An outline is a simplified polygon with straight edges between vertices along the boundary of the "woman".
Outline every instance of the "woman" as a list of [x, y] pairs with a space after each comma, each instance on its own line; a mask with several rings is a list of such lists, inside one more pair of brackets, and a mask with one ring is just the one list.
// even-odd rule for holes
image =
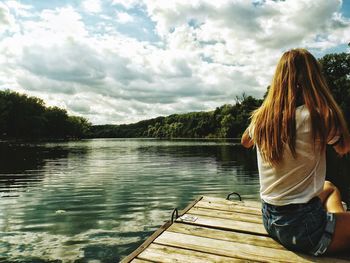
[[284, 53], [277, 66], [275, 74], [267, 96], [260, 108], [253, 112], [250, 124], [242, 136], [242, 144], [248, 148], [255, 145], [257, 149], [258, 165], [260, 180], [260, 193], [262, 201], [263, 223], [268, 233], [276, 240], [289, 249], [319, 255], [350, 249], [350, 213], [346, 213], [343, 208], [339, 191], [335, 186], [325, 180], [326, 168], [325, 150], [327, 144], [333, 145], [336, 152], [340, 155], [344, 155], [350, 151], [350, 136], [342, 112], [330, 93], [318, 62], [306, 49], [294, 49]]

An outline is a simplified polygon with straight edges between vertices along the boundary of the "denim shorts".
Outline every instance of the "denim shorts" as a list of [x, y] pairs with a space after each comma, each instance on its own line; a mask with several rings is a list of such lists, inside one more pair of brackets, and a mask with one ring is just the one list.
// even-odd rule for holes
[[335, 227], [335, 218], [334, 214], [325, 211], [319, 197], [315, 197], [307, 203], [303, 204], [294, 204], [282, 206], [274, 206], [263, 201], [262, 205], [263, 223], [266, 230], [271, 237], [280, 243], [289, 250], [311, 254], [317, 256], [324, 254], [331, 242]]

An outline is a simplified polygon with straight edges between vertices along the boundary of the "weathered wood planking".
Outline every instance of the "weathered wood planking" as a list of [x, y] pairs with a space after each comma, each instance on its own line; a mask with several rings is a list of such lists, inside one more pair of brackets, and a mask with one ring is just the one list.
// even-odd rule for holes
[[203, 208], [199, 206], [194, 206], [190, 211], [190, 213], [194, 215], [215, 217], [223, 219], [232, 220], [242, 221], [260, 224], [262, 224], [262, 218], [259, 216], [253, 216], [250, 214], [237, 213], [230, 211], [225, 211], [221, 210], [219, 211], [212, 209], [207, 208]]
[[226, 230], [232, 230], [241, 232], [245, 232], [267, 236], [268, 235], [263, 225], [262, 224], [243, 221], [235, 220], [224, 219], [215, 217], [192, 214], [190, 209], [190, 211], [186, 215], [188, 216], [195, 217], [196, 221], [194, 222], [180, 218], [176, 221], [203, 226], [211, 227]]
[[203, 196], [202, 201], [210, 201], [214, 202], [218, 204], [224, 204], [230, 206], [234, 206], [236, 205], [249, 207], [258, 208], [259, 212], [261, 208], [261, 203], [256, 201], [245, 200], [241, 201], [236, 201], [228, 200], [223, 198], [207, 196]]
[[261, 215], [261, 203], [253, 201], [231, 201], [215, 197], [207, 197], [206, 196], [197, 199], [182, 212], [180, 217], [173, 223], [168, 222], [164, 225], [133, 253], [121, 262], [136, 262], [134, 263], [149, 262], [325, 262], [350, 262], [350, 256], [342, 259], [338, 258], [324, 257], [318, 258], [299, 253], [292, 252], [287, 250], [268, 236], [262, 224]]
[[227, 202], [223, 203], [217, 202], [213, 200], [208, 200], [203, 198], [203, 199], [198, 202], [195, 206], [196, 207], [206, 208], [211, 209], [224, 211], [228, 211], [238, 213], [252, 214], [253, 215], [261, 216], [261, 207], [250, 207], [245, 204], [239, 204], [239, 202], [235, 202], [231, 201], [231, 203]]
[[134, 259], [130, 262], [137, 263], [149, 263], [153, 261], [139, 259], [137, 258]]
[[141, 259], [143, 258], [157, 262], [186, 262], [190, 263], [197, 262], [241, 262], [241, 260], [236, 258], [228, 257], [191, 250], [186, 249], [188, 248], [183, 249], [178, 247], [167, 246], [155, 244], [152, 244], [137, 257]]
[[263, 246], [267, 247], [272, 248], [284, 249], [283, 246], [276, 242], [272, 239], [268, 237], [231, 231], [223, 231], [219, 229], [205, 227], [187, 224], [182, 224], [177, 222], [168, 227], [167, 231], [186, 234], [195, 236], [204, 237], [235, 242], [245, 243], [259, 246]]

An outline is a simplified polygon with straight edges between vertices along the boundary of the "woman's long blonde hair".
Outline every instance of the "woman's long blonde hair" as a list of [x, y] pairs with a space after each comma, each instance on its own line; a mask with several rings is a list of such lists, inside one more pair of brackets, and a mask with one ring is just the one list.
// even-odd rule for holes
[[277, 66], [274, 77], [266, 97], [261, 107], [252, 113], [253, 137], [253, 141], [257, 145], [264, 160], [273, 165], [278, 164], [282, 160], [284, 147], [288, 145], [293, 156], [296, 157], [296, 128], [295, 113], [297, 105], [297, 100], [302, 100], [309, 111], [311, 120], [312, 134], [315, 146], [318, 139], [322, 150], [324, 150], [328, 140], [336, 135], [340, 135], [340, 140], [338, 144], [349, 145], [350, 141], [348, 129], [342, 113], [330, 92], [322, 73], [320, 65], [311, 53], [304, 49], [293, 49], [283, 54]]

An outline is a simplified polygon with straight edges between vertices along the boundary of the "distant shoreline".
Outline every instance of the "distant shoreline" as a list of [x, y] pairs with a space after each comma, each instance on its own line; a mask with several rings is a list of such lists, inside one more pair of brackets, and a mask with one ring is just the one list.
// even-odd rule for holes
[[216, 138], [209, 138], [187, 137], [175, 137], [171, 138], [141, 137], [108, 137], [104, 138], [100, 137], [96, 138], [91, 137], [91, 138], [75, 138], [61, 139], [39, 138], [30, 139], [32, 138], [22, 139], [14, 139], [16, 138], [8, 139], [0, 139], [0, 143], [19, 143], [24, 142], [22, 143], [31, 142], [66, 142], [73, 141], [94, 140], [107, 140], [111, 139], [130, 140], [166, 140], [173, 141], [171, 140], [186, 141], [186, 140], [197, 141], [240, 141], [240, 137], [230, 138], [224, 138], [220, 137]]

